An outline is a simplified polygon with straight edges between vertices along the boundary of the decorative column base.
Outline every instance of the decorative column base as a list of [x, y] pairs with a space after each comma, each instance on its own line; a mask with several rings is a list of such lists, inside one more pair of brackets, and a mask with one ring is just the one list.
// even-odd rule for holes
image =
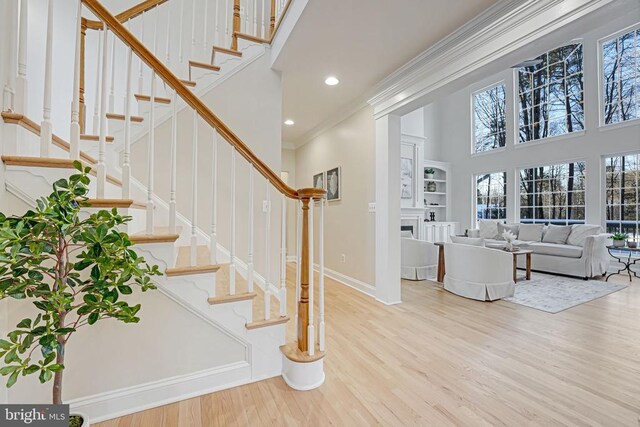
[[279, 347], [283, 355], [283, 379], [290, 387], [296, 390], [303, 391], [311, 390], [319, 387], [324, 383], [325, 377], [323, 364], [325, 353], [317, 350], [313, 356], [300, 352], [297, 347], [297, 343], [293, 342]]

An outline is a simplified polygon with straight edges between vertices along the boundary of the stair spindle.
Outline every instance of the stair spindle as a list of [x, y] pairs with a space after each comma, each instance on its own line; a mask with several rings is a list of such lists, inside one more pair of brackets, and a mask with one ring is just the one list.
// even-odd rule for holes
[[[225, 9], [223, 17], [225, 24], [225, 45], [230, 45], [228, 44], [232, 42], [229, 31], [230, 25], [230, 20], [228, 17], [230, 16], [229, 1], [230, 0], [225, 0]], [[233, 45], [231, 48], [234, 49]]]
[[146, 217], [146, 234], [149, 235], [153, 234], [154, 222], [154, 214], [155, 204], [153, 200], [155, 165], [155, 108], [156, 86], [156, 78], [155, 71], [152, 71], [151, 78], [150, 112], [149, 123], [150, 121], [149, 131], [148, 148], [147, 152], [148, 160], [147, 194]]
[[98, 38], [98, 45], [96, 61], [96, 72], [95, 74], [96, 78], [95, 91], [95, 95], [92, 125], [93, 134], [98, 134], [99, 130], [100, 118], [100, 90], [101, 74], [102, 68], [101, 66], [103, 46], [103, 38], [102, 34], [104, 30], [98, 30], [96, 34]]
[[180, 14], [179, 37], [179, 42], [178, 40], [179, 48], [179, 62], [182, 63], [183, 61], [183, 38], [184, 22], [184, 18], [185, 0], [180, 0]]
[[166, 29], [165, 52], [165, 56], [167, 65], [171, 64], [171, 56], [170, 52], [171, 46], [171, 21], [172, 23], [171, 14], [171, 9], [169, 4], [166, 7], [167, 12], [166, 15]]
[[115, 61], [116, 37], [117, 36], [113, 35], [113, 39], [111, 47], [111, 54], [110, 59], [111, 63], [110, 78], [109, 105], [109, 112], [115, 112], [114, 107], [115, 109]]
[[268, 18], [266, 6], [266, 0], [261, 0], [262, 7], [261, 8], [261, 32], [260, 37], [265, 38], [267, 38]]
[[313, 214], [314, 208], [314, 200], [312, 197], [309, 204], [309, 225], [308, 229], [309, 239], [309, 243], [308, 254], [309, 258], [308, 263], [309, 279], [308, 302], [308, 317], [307, 340], [307, 351], [310, 356], [314, 355], [315, 351], [315, 341], [314, 318], [314, 218]]
[[[139, 66], [138, 89], [138, 93], [144, 93], [144, 78], [143, 69], [144, 63], [141, 57], [139, 60]], [[140, 40], [144, 45], [144, 36], [145, 30], [144, 32], [145, 27], [144, 22], [145, 12], [142, 12], [140, 19], [141, 23], [141, 31]], [[139, 105], [138, 110], [140, 114], [140, 103]]]
[[235, 242], [236, 200], [236, 175], [235, 171], [236, 167], [236, 151], [235, 147], [232, 147], [231, 156], [231, 198], [230, 239], [229, 262], [230, 260], [229, 271], [229, 295], [235, 295], [235, 283], [236, 279], [235, 275], [236, 271], [235, 256]]
[[240, 0], [233, 0], [233, 16], [232, 41], [231, 50], [237, 50], [238, 46], [238, 40], [234, 33], [241, 31], [241, 15], [240, 13], [241, 9], [240, 4]]
[[176, 201], [177, 173], [177, 95], [174, 90], [172, 98], [172, 105], [173, 109], [172, 113], [170, 159], [170, 190], [169, 213], [169, 223], [170, 233], [175, 234], [176, 232], [176, 214], [177, 216]]
[[70, 143], [69, 158], [76, 160], [80, 158], [80, 135], [81, 131], [80, 126], [80, 68], [80, 49], [81, 41], [82, 1], [78, 0], [76, 20], [76, 37], [74, 59], [74, 73], [73, 82], [72, 105], [71, 117], [70, 136]]
[[105, 198], [106, 184], [106, 157], [107, 111], [107, 102], [108, 88], [107, 84], [108, 72], [108, 38], [109, 32], [103, 22], [104, 28], [102, 36], [103, 43], [102, 54], [102, 62], [100, 99], [99, 140], [97, 175], [97, 198]]
[[302, 202], [297, 200], [296, 205], [296, 269], [295, 290], [296, 300], [294, 322], [295, 320], [295, 335], [296, 337], [300, 336], [299, 331], [299, 325], [298, 318], [299, 314], [297, 301], [300, 301], [301, 267], [302, 227]]
[[207, 47], [208, 43], [207, 39], [208, 31], [208, 18], [209, 8], [209, 0], [203, 0], [204, 2], [203, 26], [203, 46], [202, 48], [205, 58], [207, 54]]
[[129, 199], [131, 196], [131, 167], [130, 163], [131, 141], [131, 122], [132, 70], [133, 53], [131, 48], [129, 47], [127, 52], [126, 71], [126, 84], [124, 108], [125, 117], [124, 130], [124, 146], [122, 172], [122, 199]]
[[196, 49], [196, 1], [198, 0], [192, 0], [192, 5], [191, 28], [191, 44], [190, 53], [191, 59], [195, 59]]
[[254, 168], [253, 164], [249, 164], [249, 206], [248, 210], [249, 214], [248, 235], [249, 242], [248, 243], [247, 281], [248, 292], [253, 292], [254, 288]]
[[271, 185], [269, 181], [267, 181], [266, 189], [265, 230], [265, 263], [266, 261], [264, 284], [264, 309], [265, 313], [264, 317], [266, 321], [270, 319], [271, 280], [271, 259], [270, 255], [271, 251], [270, 245], [271, 231], [271, 202], [270, 189]]
[[218, 133], [216, 129], [214, 129], [212, 153], [212, 209], [211, 224], [210, 247], [210, 263], [214, 265], [218, 264], [217, 259], [217, 169], [218, 147]]
[[318, 294], [318, 308], [319, 312], [318, 325], [318, 337], [319, 349], [321, 352], [325, 351], [325, 326], [324, 303], [324, 204], [325, 202], [323, 197], [320, 201], [318, 238], [319, 242], [318, 254], [319, 260], [319, 271]]
[[257, 36], [258, 36], [258, 0], [254, 0], [253, 3], [253, 34]]
[[192, 151], [192, 189], [191, 222], [190, 256], [190, 266], [196, 266], [197, 264], [197, 200], [198, 199], [197, 186], [198, 179], [197, 178], [198, 166], [197, 162], [198, 156], [198, 115], [196, 110], [194, 108], [193, 113]]
[[275, 31], [276, 11], [276, 1], [278, 0], [271, 0], [271, 6], [270, 25], [269, 36], [273, 35], [274, 31]]
[[3, 101], [2, 105], [3, 111], [14, 111], [15, 99], [15, 82], [17, 66], [17, 55], [19, 39], [18, 33], [19, 13], [19, 2], [13, 1], [6, 5], [7, 16], [5, 20], [8, 28], [6, 34], [8, 40], [4, 43], [10, 47], [5, 55], [7, 64], [6, 68], [9, 72], [7, 74], [3, 94]]
[[214, 45], [219, 46], [220, 44], [219, 21], [219, 1], [221, 0], [215, 0], [214, 23], [215, 23], [214, 44]]
[[286, 196], [281, 195], [281, 252], [280, 287], [280, 316], [286, 316], [287, 309], [286, 298], [287, 294], [286, 289], [286, 259], [287, 255], [286, 234]]
[[52, 141], [51, 103], [52, 97], [52, 70], [53, 66], [52, 62], [53, 22], [53, 0], [48, 0], [47, 15], [47, 28], [46, 39], [45, 62], [44, 94], [43, 111], [43, 119], [41, 125], [41, 134], [40, 157], [48, 157], [50, 152], [50, 148]]
[[27, 102], [27, 51], [28, 29], [28, 0], [21, 0], [20, 4], [18, 52], [18, 61], [17, 76], [15, 86], [14, 108], [17, 113], [26, 114]]

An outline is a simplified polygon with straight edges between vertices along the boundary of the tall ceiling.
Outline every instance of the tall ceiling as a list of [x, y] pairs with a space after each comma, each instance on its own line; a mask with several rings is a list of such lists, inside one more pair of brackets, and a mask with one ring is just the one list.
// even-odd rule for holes
[[[337, 114], [346, 112], [364, 99], [377, 83], [421, 52], [440, 40], [493, 4], [496, 0], [310, 0], [273, 67], [283, 72], [283, 118], [295, 120], [294, 126], [283, 126], [283, 140], [297, 145], [304, 142], [312, 131]], [[335, 75], [340, 81], [339, 85], [331, 87], [324, 84], [325, 77]]]

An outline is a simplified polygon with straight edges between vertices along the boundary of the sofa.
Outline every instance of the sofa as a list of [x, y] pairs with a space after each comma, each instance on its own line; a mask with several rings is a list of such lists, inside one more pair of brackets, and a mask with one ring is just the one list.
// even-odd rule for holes
[[415, 239], [410, 231], [401, 231], [401, 278], [409, 280], [423, 280], [435, 278], [437, 269], [438, 248], [433, 243]]
[[[610, 258], [606, 247], [610, 239], [610, 234], [603, 233], [600, 225], [578, 224], [566, 226], [535, 224], [504, 224], [495, 220], [479, 220], [479, 229], [469, 230], [469, 237], [482, 239], [486, 247], [499, 249], [504, 248], [506, 243], [502, 235], [507, 230], [516, 236], [515, 245], [523, 249], [532, 250], [532, 269], [538, 271], [580, 277], [586, 279], [606, 274]], [[525, 259], [519, 256], [518, 263], [518, 268], [524, 268]]]
[[444, 289], [457, 295], [472, 299], [484, 301], [490, 301], [513, 296], [515, 289], [515, 284], [513, 280], [513, 260], [512, 255], [504, 251], [484, 247], [453, 243], [446, 243], [444, 247], [446, 274], [444, 278]]

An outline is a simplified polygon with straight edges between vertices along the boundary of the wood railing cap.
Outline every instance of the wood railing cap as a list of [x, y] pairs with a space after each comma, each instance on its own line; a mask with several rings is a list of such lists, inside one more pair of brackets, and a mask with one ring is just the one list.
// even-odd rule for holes
[[298, 199], [302, 200], [307, 199], [320, 199], [325, 197], [327, 191], [323, 189], [313, 188], [303, 188], [297, 190], [298, 195]]
[[[145, 0], [116, 15], [115, 17], [120, 23], [124, 23], [131, 19], [132, 19], [149, 10], [168, 1], [169, 0]], [[101, 30], [103, 27], [102, 22], [98, 21], [91, 20], [83, 18], [86, 28], [96, 30]]]

